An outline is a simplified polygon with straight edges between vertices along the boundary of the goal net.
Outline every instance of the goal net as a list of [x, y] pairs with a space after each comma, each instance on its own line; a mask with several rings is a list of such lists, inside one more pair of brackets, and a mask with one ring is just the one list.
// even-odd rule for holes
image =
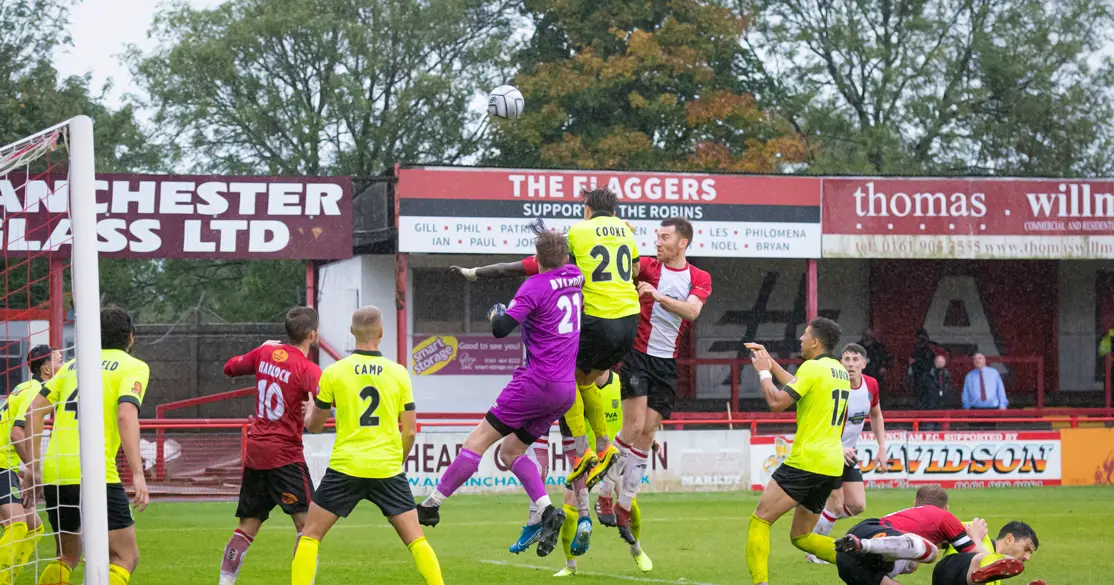
[[[4, 264], [2, 299], [3, 397], [0, 420], [0, 584], [35, 583], [40, 574], [66, 583], [109, 584], [105, 456], [105, 420], [101, 386], [99, 282], [92, 119], [80, 116], [0, 148], [0, 200], [3, 212], [0, 235]], [[34, 409], [42, 384], [54, 374], [58, 362], [74, 360], [77, 391], [45, 408]], [[77, 440], [50, 446], [51, 439], [64, 437], [60, 417], [64, 411], [77, 420]], [[80, 482], [43, 469], [60, 467], [62, 458], [74, 467], [79, 463]], [[84, 560], [71, 570], [59, 567], [58, 541], [71, 543], [62, 556]], [[37, 426], [36, 415], [46, 423]], [[60, 431], [52, 436], [56, 422]]]

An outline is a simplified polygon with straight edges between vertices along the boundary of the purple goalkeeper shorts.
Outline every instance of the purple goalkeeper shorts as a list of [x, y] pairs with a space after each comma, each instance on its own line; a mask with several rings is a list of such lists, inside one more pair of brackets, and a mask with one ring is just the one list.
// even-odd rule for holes
[[576, 384], [573, 380], [557, 382], [537, 377], [523, 367], [519, 367], [515, 372], [509, 384], [504, 388], [487, 414], [486, 419], [495, 429], [505, 436], [512, 433], [528, 445], [540, 437], [548, 436], [551, 426], [567, 412], [575, 402]]

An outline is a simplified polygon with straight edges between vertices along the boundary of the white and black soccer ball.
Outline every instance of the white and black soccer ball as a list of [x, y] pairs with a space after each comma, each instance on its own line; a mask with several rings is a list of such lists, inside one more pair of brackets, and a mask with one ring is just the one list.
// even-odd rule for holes
[[516, 87], [508, 85], [504, 85], [496, 88], [490, 92], [488, 110], [490, 115], [495, 117], [507, 119], [518, 119], [524, 109], [525, 103], [524, 99], [520, 91]]

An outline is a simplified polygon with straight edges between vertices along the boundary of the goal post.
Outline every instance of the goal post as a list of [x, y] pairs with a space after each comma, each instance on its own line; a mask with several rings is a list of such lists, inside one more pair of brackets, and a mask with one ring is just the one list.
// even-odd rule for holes
[[[64, 292], [62, 280], [68, 267], [74, 316], [73, 339], [79, 397], [76, 404], [81, 468], [80, 497], [81, 537], [83, 544], [85, 585], [105, 585], [109, 584], [104, 405], [101, 372], [100, 302], [93, 120], [86, 116], [79, 116], [0, 148], [0, 194], [3, 198], [3, 226], [0, 235], [4, 257], [3, 299], [8, 316], [4, 326], [6, 365], [4, 394], [11, 393], [13, 383], [31, 379], [25, 361], [32, 345], [46, 342], [33, 317], [42, 301], [43, 289], [48, 297]], [[21, 569], [38, 574], [54, 552], [52, 530], [43, 514], [39, 514], [47, 529], [41, 547], [53, 552], [33, 555]], [[64, 349], [56, 341], [62, 339], [57, 309], [51, 311], [49, 335], [54, 350]], [[26, 309], [26, 321], [13, 321], [13, 310]], [[54, 298], [47, 301], [56, 309], [63, 300]], [[0, 436], [0, 444], [7, 445], [11, 438]], [[42, 462], [32, 462], [41, 468]]]

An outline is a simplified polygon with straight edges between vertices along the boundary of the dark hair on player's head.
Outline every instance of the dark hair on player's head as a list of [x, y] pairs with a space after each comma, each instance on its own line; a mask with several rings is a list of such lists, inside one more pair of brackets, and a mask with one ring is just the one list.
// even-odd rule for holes
[[822, 317], [817, 317], [810, 322], [809, 326], [812, 330], [813, 335], [821, 344], [825, 348], [825, 353], [832, 354], [840, 342], [842, 331], [839, 325], [833, 320]]
[[536, 259], [540, 265], [548, 269], [557, 268], [564, 265], [567, 261], [568, 253], [568, 243], [565, 235], [552, 231], [544, 231], [537, 234], [535, 243], [536, 253]]
[[849, 352], [857, 354], [865, 358], [867, 357], [867, 353], [865, 349], [860, 345], [856, 343], [850, 343], [845, 345], [842, 352], [841, 351], [841, 356]]
[[43, 365], [50, 362], [53, 352], [49, 345], [41, 344], [32, 348], [28, 354], [27, 359], [28, 367], [33, 377], [41, 374], [41, 369]]
[[618, 198], [614, 192], [607, 188], [598, 188], [584, 192], [584, 203], [591, 209], [593, 213], [603, 213], [614, 214], [617, 208]]
[[287, 336], [290, 342], [295, 345], [301, 344], [309, 337], [310, 333], [318, 329], [319, 323], [319, 319], [318, 314], [315, 309], [306, 307], [295, 307], [286, 312], [285, 323], [285, 328]]
[[102, 309], [100, 314], [101, 328], [101, 341], [102, 349], [128, 350], [132, 336], [135, 331], [133, 322], [129, 313], [120, 307], [110, 306]]
[[1035, 532], [1032, 527], [1025, 523], [1020, 521], [1010, 521], [1000, 529], [997, 539], [1003, 539], [1008, 534], [1012, 534], [1016, 540], [1031, 539], [1034, 549], [1039, 548], [1039, 540]]
[[937, 484], [931, 484], [920, 487], [916, 493], [915, 502], [915, 506], [932, 505], [942, 509], [946, 509], [948, 502], [948, 495], [944, 488]]
[[676, 233], [686, 240], [691, 244], [694, 234], [692, 223], [683, 217], [677, 216], [664, 219], [660, 225], [663, 227], [674, 227]]

